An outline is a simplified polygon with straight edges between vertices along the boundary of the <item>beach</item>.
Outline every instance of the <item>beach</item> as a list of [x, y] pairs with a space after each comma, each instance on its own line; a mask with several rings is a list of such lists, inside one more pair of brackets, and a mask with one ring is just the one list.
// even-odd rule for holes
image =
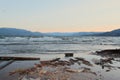
[[[49, 40], [49, 38], [32, 38], [29, 40], [26, 38], [20, 38], [16, 37], [18, 38], [12, 38], [6, 41], [9, 38], [3, 39], [5, 40], [1, 39], [0, 47], [2, 47], [1, 50], [0, 57], [19, 57], [40, 58], [37, 60], [18, 60], [13, 59], [10, 64], [6, 66], [2, 69], [0, 71], [0, 80], [49, 80], [118, 80], [120, 79], [119, 75], [120, 71], [120, 66], [119, 64], [120, 60], [118, 54], [119, 56], [119, 37], [113, 37], [115, 38], [109, 37], [108, 38], [102, 37], [76, 37], [70, 38], [72, 37], [67, 37], [66, 39], [62, 40], [64, 39], [60, 37], [55, 38], [54, 37]], [[67, 57], [66, 58], [65, 53], [73, 53], [73, 56]], [[0, 66], [3, 64], [9, 62], [7, 61], [2, 60], [1, 62], [0, 60]], [[117, 58], [116, 55], [111, 55], [109, 54], [116, 53], [117, 50], [117, 54]], [[25, 40], [22, 43], [21, 40]]]
[[[50, 57], [46, 59], [44, 58], [40, 60], [35, 60], [29, 61], [31, 60], [23, 61], [15, 61], [11, 64], [0, 71], [1, 76], [0, 78], [6, 80], [119, 80], [119, 75], [120, 69], [118, 57], [117, 60], [110, 59], [108, 62], [102, 61], [106, 63], [102, 64], [100, 62], [101, 59], [106, 60], [110, 58], [106, 57], [102, 57], [95, 54], [96, 55], [90, 54], [82, 54], [80, 55], [76, 54], [75, 53], [73, 57], [65, 57], [63, 53], [60, 58], [51, 57], [55, 55], [53, 55]], [[42, 55], [40, 56], [46, 56], [44, 55], [40, 54]], [[49, 53], [48, 55], [50, 55]], [[38, 57], [37, 55], [36, 57]], [[104, 69], [103, 67], [104, 65]], [[113, 63], [110, 63], [111, 62]], [[113, 75], [115, 76], [112, 76]]]

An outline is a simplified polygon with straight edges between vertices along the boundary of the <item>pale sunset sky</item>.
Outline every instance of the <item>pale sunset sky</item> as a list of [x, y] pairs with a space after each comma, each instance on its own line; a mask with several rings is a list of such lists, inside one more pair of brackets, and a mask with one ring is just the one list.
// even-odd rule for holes
[[120, 28], [120, 0], [0, 0], [0, 28], [2, 27], [15, 28], [24, 29], [32, 31], [45, 32], [89, 32], [94, 31], [92, 32], [103, 31], [109, 31], [115, 29]]

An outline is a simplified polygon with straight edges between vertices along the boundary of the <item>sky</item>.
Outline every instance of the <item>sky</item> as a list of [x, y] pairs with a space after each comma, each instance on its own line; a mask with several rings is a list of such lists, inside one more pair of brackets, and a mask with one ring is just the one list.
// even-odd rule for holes
[[98, 32], [109, 31], [115, 29], [120, 28], [120, 0], [0, 0], [0, 28], [2, 27], [15, 28], [26, 29], [31, 31], [46, 32]]

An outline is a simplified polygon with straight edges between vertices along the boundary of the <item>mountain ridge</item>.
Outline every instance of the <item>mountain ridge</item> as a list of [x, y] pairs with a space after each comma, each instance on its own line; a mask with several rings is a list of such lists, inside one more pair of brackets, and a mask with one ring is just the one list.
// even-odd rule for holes
[[120, 36], [120, 29], [116, 29], [111, 31], [105, 32], [54, 32], [48, 33], [34, 32], [23, 29], [11, 28], [0, 28], [0, 36], [39, 36], [37, 37], [42, 36], [55, 36], [56, 38], [56, 36], [60, 37], [65, 36]]
[[0, 28], [0, 35], [3, 36], [43, 36], [43, 34], [39, 32], [32, 32], [24, 29], [10, 28]]
[[99, 34], [96, 36], [120, 36], [120, 29], [117, 29], [110, 31], [102, 33], [103, 34]]

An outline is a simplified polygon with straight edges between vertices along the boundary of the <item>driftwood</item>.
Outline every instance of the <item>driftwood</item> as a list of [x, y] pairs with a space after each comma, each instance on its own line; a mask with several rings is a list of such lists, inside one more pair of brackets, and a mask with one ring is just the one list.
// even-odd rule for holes
[[5, 56], [0, 56], [0, 60], [40, 60], [40, 58], [28, 57], [11, 57], [7, 56], [9, 57]]
[[4, 56], [0, 56], [0, 62], [1, 60], [0, 66], [0, 70], [4, 68], [12, 63], [17, 60], [18, 61], [19, 61], [22, 60], [20, 61], [27, 60], [40, 60], [40, 58], [27, 57], [10, 57]]

